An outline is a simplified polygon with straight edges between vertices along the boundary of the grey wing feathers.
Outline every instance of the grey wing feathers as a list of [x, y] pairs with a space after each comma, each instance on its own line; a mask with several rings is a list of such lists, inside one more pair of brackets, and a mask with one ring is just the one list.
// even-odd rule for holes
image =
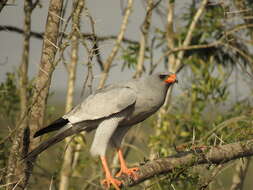
[[63, 118], [68, 119], [73, 125], [73, 123], [77, 123], [88, 120], [94, 120], [103, 118], [119, 112], [134, 104], [136, 100], [136, 92], [130, 88], [126, 87], [119, 87], [121, 88], [116, 88], [99, 92], [88, 97], [80, 104], [71, 111], [65, 115], [64, 114]]

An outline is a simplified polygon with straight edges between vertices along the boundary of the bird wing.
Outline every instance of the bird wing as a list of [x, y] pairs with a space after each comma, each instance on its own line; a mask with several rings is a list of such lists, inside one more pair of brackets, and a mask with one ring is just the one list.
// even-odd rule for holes
[[123, 110], [134, 104], [136, 101], [136, 92], [130, 88], [128, 87], [116, 87], [118, 88], [113, 88], [102, 90], [98, 92], [95, 94], [88, 96], [82, 103], [78, 105], [72, 110], [70, 112], [63, 116], [64, 119], [68, 119], [72, 124], [82, 122], [88, 120], [94, 120], [104, 118], [116, 113], [118, 113]]

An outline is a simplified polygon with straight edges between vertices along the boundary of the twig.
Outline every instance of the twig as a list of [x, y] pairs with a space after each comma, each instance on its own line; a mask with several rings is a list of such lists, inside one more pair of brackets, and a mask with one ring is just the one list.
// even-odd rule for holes
[[[95, 30], [95, 22], [92, 16], [91, 16], [87, 7], [85, 7], [86, 15], [88, 18], [90, 22], [91, 30], [92, 28], [92, 33], [90, 37], [89, 37], [92, 42], [93, 42], [92, 53], [93, 51], [92, 55], [93, 57], [93, 53], [96, 56], [97, 60], [99, 66], [101, 71], [105, 70], [104, 69], [104, 64], [100, 55], [99, 48], [98, 40]], [[91, 58], [90, 60], [92, 60], [92, 57]]]

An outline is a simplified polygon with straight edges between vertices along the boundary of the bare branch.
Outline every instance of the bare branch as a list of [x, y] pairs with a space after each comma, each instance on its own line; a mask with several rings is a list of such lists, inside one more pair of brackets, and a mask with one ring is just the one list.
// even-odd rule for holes
[[[191, 42], [192, 36], [198, 22], [200, 18], [203, 13], [208, 2], [208, 0], [203, 0], [200, 5], [200, 6], [197, 11], [193, 18], [193, 19], [190, 25], [185, 39], [182, 45], [183, 47], [188, 46]], [[176, 72], [179, 67], [180, 69], [181, 61], [182, 60], [184, 55], [184, 51], [180, 51], [177, 56], [177, 57], [176, 61], [174, 65], [170, 65], [170, 71], [172, 72]]]
[[[72, 109], [73, 105], [74, 94], [75, 86], [76, 75], [76, 71], [78, 60], [79, 41], [80, 19], [84, 6], [84, 0], [75, 0], [74, 2], [73, 0], [72, 11], [73, 9], [72, 16], [72, 21], [71, 42], [71, 61], [69, 65], [68, 66], [68, 84], [66, 100], [65, 111], [66, 113], [70, 111]], [[75, 146], [76, 146], [72, 141], [72, 137], [67, 137], [65, 140], [65, 144], [68, 145], [65, 152], [61, 170], [60, 175], [59, 190], [65, 190], [69, 189], [70, 178], [72, 174], [73, 170], [72, 165], [73, 160], [75, 151]]]
[[195, 149], [194, 151], [182, 152], [170, 157], [161, 158], [148, 162], [141, 166], [138, 172], [138, 179], [134, 180], [127, 177], [120, 178], [124, 181], [124, 186], [133, 186], [153, 177], [159, 175], [163, 174], [170, 173], [177, 170], [177, 169], [188, 168], [198, 165], [205, 164], [223, 164], [235, 159], [252, 156], [253, 154], [253, 140], [247, 140], [249, 141], [233, 143], [225, 145], [206, 148], [205, 150]]
[[1, 0], [0, 3], [0, 12], [1, 12], [3, 8], [7, 5], [7, 1], [9, 0]]
[[[14, 32], [19, 34], [23, 34], [24, 33], [23, 29], [18, 28], [18, 27], [7, 25], [1, 25], [0, 27], [0, 31], [5, 32], [3, 31], [10, 32]], [[114, 35], [102, 36], [97, 36], [96, 34], [96, 40], [101, 42], [110, 40], [114, 40], [117, 39], [118, 36]], [[31, 37], [33, 37], [37, 39], [42, 40], [44, 35], [44, 33], [43, 32], [39, 32], [31, 31]], [[132, 40], [128, 38], [123, 37], [122, 40], [122, 42], [130, 44], [134, 44], [135, 45], [140, 43], [138, 41]], [[93, 36], [95, 35], [91, 33], [82, 33], [82, 37], [85, 38], [86, 38], [91, 41], [94, 40]], [[66, 34], [62, 33], [58, 34], [61, 35], [63, 35], [63, 37], [67, 37]]]
[[[174, 3], [168, 1], [168, 7], [167, 24], [167, 28], [166, 33], [167, 43], [168, 49], [174, 49], [175, 47], [175, 40], [174, 23]], [[175, 64], [176, 59], [174, 54], [169, 54], [168, 57], [168, 64], [167, 62], [168, 67]]]
[[[27, 113], [28, 107], [28, 95], [27, 91], [28, 85], [28, 67], [29, 63], [30, 43], [31, 20], [31, 16], [33, 8], [29, 0], [25, 0], [24, 3], [24, 32], [23, 36], [24, 38], [23, 45], [23, 49], [20, 67], [19, 68], [19, 83], [20, 95], [19, 93], [20, 99], [20, 117], [16, 125], [18, 126], [13, 139], [13, 143], [11, 147], [10, 154], [8, 158], [8, 167], [6, 180], [7, 184], [9, 184], [14, 181], [18, 181], [20, 178], [19, 186], [25, 186], [26, 184], [25, 180], [26, 176], [25, 172], [27, 165], [18, 163], [18, 158], [23, 156], [28, 153], [29, 141], [23, 141], [27, 135], [28, 121]], [[7, 186], [6, 190], [10, 190], [14, 188], [18, 184], [14, 184]], [[19, 187], [16, 189], [20, 189]]]
[[[90, 37], [87, 36], [87, 40], [88, 38], [93, 44], [91, 56], [89, 59], [91, 61], [93, 57], [93, 55], [95, 55], [97, 60], [97, 62], [99, 66], [101, 71], [105, 70], [104, 69], [104, 64], [101, 57], [99, 48], [99, 44], [98, 41], [99, 41], [95, 31], [95, 22], [93, 18], [90, 14], [88, 9], [86, 5], [85, 10], [86, 14], [90, 22], [91, 30], [92, 28], [92, 33]], [[84, 39], [84, 36], [83, 37]]]
[[235, 170], [236, 170], [233, 177], [233, 182], [231, 186], [230, 190], [242, 190], [243, 188], [243, 186], [247, 172], [249, 168], [250, 158], [246, 158], [244, 159], [244, 158], [237, 161]]
[[143, 70], [144, 64], [145, 50], [147, 45], [146, 44], [148, 40], [148, 34], [151, 22], [152, 12], [151, 10], [153, 9], [153, 0], [148, 0], [147, 5], [147, 11], [146, 16], [142, 25], [141, 26], [140, 46], [138, 58], [138, 61], [135, 74], [134, 73], [134, 77], [138, 78], [141, 77]]
[[[29, 135], [33, 135], [38, 129], [43, 127], [44, 117], [49, 89], [51, 81], [51, 77], [57, 63], [59, 63], [55, 61], [55, 56], [58, 49], [56, 46], [58, 40], [59, 32], [60, 20], [59, 16], [61, 15], [63, 0], [51, 0], [49, 4], [49, 8], [47, 20], [45, 29], [45, 33], [43, 42], [42, 53], [40, 64], [40, 68], [38, 72], [35, 84], [33, 96], [32, 101], [33, 101], [33, 105], [31, 108], [29, 128]], [[27, 170], [25, 172], [27, 176], [25, 180], [27, 184], [33, 168], [31, 163], [26, 162], [27, 166]], [[32, 149], [38, 145], [40, 139], [36, 140], [34, 139], [30, 143], [30, 149]], [[26, 185], [25, 183], [24, 187], [25, 189]], [[28, 139], [29, 141], [29, 136]]]
[[124, 34], [125, 33], [128, 21], [131, 11], [133, 3], [133, 0], [128, 0], [128, 3], [123, 20], [120, 30], [120, 32], [118, 36], [114, 46], [111, 53], [105, 62], [104, 66], [104, 70], [101, 77], [98, 87], [98, 88], [102, 88], [104, 85], [108, 77], [108, 75], [112, 62], [116, 55], [120, 47], [120, 45], [122, 41]]

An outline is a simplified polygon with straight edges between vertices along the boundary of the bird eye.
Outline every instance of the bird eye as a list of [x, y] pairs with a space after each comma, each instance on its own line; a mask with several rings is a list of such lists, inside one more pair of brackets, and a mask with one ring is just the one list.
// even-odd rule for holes
[[159, 76], [161, 80], [165, 80], [167, 76], [168, 75], [163, 74], [159, 75]]

